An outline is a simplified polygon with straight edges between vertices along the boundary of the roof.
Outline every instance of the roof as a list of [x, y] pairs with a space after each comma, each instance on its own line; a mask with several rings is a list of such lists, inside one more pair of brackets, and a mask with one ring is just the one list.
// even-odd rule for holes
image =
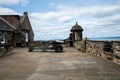
[[77, 21], [76, 24], [71, 28], [71, 32], [76, 31], [83, 31], [82, 27], [79, 25], [78, 25]]
[[6, 21], [2, 18], [0, 18], [0, 31], [12, 31], [10, 32], [14, 31], [14, 27], [11, 25]]
[[13, 27], [16, 31], [19, 27], [20, 22], [19, 24], [20, 21], [20, 16], [18, 15], [0, 15], [0, 17], [6, 21], [8, 23], [13, 26]]

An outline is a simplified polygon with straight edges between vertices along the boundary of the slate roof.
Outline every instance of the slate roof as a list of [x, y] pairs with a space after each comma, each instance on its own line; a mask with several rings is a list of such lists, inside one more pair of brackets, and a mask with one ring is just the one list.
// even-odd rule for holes
[[11, 25], [12, 25], [15, 30], [18, 30], [19, 26], [20, 22], [19, 24], [20, 18], [20, 16], [18, 15], [0, 15], [1, 18], [5, 20], [5, 21]]
[[10, 32], [14, 31], [14, 27], [11, 25], [6, 21], [2, 18], [0, 18], [0, 31], [12, 31]]
[[71, 32], [76, 31], [83, 31], [82, 27], [79, 25], [78, 25], [77, 21], [76, 24], [72, 27]]

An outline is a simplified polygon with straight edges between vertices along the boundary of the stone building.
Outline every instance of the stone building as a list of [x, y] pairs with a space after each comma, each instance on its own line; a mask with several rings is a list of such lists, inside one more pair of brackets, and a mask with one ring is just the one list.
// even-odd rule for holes
[[0, 56], [1, 56], [8, 52], [12, 49], [13, 41], [14, 27], [5, 21], [4, 19], [0, 18]]
[[81, 41], [82, 39], [82, 32], [83, 30], [81, 26], [77, 24], [79, 23], [75, 22], [77, 23], [72, 27], [70, 31], [71, 31], [69, 39], [70, 39], [70, 45], [71, 47], [75, 47], [77, 43], [77, 41]]
[[5, 21], [4, 19], [0, 18], [0, 45], [11, 44], [13, 43], [13, 39], [14, 27]]
[[[7, 23], [12, 26], [13, 30], [13, 35], [11, 36], [14, 36], [10, 38], [12, 38], [13, 46], [16, 46], [14, 47], [19, 46], [28, 46], [28, 43], [34, 41], [34, 34], [31, 26], [27, 12], [24, 12], [23, 16], [17, 15], [0, 15], [1, 19], [2, 19]], [[2, 23], [1, 25], [3, 25]]]

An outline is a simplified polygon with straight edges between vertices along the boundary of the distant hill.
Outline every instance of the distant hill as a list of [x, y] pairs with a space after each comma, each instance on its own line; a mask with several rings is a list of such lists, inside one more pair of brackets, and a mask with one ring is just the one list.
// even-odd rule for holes
[[63, 39], [54, 39], [50, 40], [35, 40], [35, 42], [40, 42], [51, 41], [61, 40], [65, 40]]
[[100, 37], [88, 38], [90, 40], [99, 40], [102, 41], [100, 40], [107, 41], [120, 41], [120, 36], [115, 36], [117, 37]]

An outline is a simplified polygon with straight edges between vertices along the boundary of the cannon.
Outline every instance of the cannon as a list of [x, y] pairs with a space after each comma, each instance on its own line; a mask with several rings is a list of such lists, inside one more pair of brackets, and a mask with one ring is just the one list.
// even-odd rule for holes
[[65, 43], [63, 41], [59, 41], [55, 40], [57, 41], [41, 41], [43, 42], [39, 41], [33, 42], [29, 44], [29, 50], [27, 51], [31, 52], [36, 49], [41, 49], [42, 51], [46, 51], [47, 49], [54, 50], [56, 52], [63, 52], [63, 48], [61, 44]]

